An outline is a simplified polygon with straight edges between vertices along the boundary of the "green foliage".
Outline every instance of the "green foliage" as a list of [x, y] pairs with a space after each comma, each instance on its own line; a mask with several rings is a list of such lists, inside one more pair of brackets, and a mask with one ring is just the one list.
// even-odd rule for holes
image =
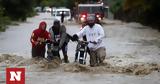
[[52, 7], [55, 6], [56, 7], [65, 6], [65, 2], [69, 0], [35, 0], [36, 4], [35, 2], [36, 6], [40, 6], [43, 7], [48, 6]]
[[88, 1], [86, 0], [35, 0], [36, 4], [35, 2], [36, 6], [41, 6], [42, 7], [47, 6], [54, 7], [52, 6], [57, 7], [64, 7], [71, 8], [71, 9], [75, 6], [75, 2], [81, 3], [85, 3]]
[[160, 8], [160, 0], [109, 0], [109, 1], [111, 5], [111, 10], [114, 14], [116, 19], [120, 19], [126, 21], [136, 21], [142, 23], [146, 25], [149, 25], [157, 27], [160, 29], [160, 10], [159, 12]]
[[25, 21], [28, 16], [30, 16], [34, 15], [33, 7], [33, 3], [34, 5], [36, 1], [34, 0], [0, 0], [0, 31], [1, 31], [5, 30], [6, 26], [6, 25], [10, 24], [11, 20]]
[[71, 8], [75, 7], [75, 2], [74, 1], [76, 0], [65, 0], [65, 6], [68, 8], [73, 9]]
[[145, 11], [151, 8], [150, 2], [149, 4], [148, 1], [144, 0], [125, 0], [124, 3], [123, 7], [125, 11], [126, 10], [131, 10], [129, 9], [138, 8], [142, 10], [140, 11]]
[[5, 11], [5, 15], [9, 16], [12, 20], [20, 20], [25, 21], [26, 19], [26, 18], [31, 11], [32, 13], [33, 8], [32, 10], [33, 5], [32, 0], [2, 0], [2, 3], [1, 3], [4, 8], [5, 8], [4, 13]]
[[110, 6], [110, 10], [113, 14], [114, 13], [121, 9], [123, 5], [123, 1], [125, 0], [108, 0], [108, 3], [109, 1], [111, 8]]
[[1, 16], [0, 17], [0, 31], [5, 31], [6, 27], [6, 25], [10, 24], [11, 22], [10, 18], [6, 16], [5, 17]]
[[10, 24], [10, 21], [9, 17], [5, 16], [4, 15], [3, 8], [0, 3], [0, 31], [4, 31], [6, 27], [7, 24]]

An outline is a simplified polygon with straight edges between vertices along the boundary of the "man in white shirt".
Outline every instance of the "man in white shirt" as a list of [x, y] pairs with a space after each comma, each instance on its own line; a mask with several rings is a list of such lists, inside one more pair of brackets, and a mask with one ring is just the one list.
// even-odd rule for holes
[[90, 51], [90, 66], [93, 67], [98, 65], [103, 64], [103, 62], [106, 56], [106, 51], [103, 41], [104, 35], [105, 37], [104, 31], [101, 25], [95, 23], [95, 18], [90, 16], [87, 18], [88, 23], [89, 24], [85, 26], [81, 31], [74, 35], [73, 34], [73, 39], [76, 40], [78, 40], [78, 38], [83, 38], [81, 37], [86, 36], [87, 41], [89, 42], [88, 46]]

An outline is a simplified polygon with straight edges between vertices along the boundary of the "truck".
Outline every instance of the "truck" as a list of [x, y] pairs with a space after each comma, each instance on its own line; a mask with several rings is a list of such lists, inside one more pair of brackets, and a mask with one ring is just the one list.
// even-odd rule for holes
[[104, 16], [104, 8], [103, 4], [99, 4], [98, 3], [94, 4], [78, 4], [77, 11], [78, 9], [77, 18], [78, 16], [77, 20], [78, 18], [78, 22], [82, 23], [85, 22], [88, 16], [94, 16], [95, 18], [95, 22], [101, 22], [99, 21], [103, 20]]

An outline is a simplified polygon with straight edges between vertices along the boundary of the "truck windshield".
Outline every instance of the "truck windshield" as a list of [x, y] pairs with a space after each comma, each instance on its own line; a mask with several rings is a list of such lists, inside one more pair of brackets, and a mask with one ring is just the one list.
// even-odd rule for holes
[[91, 14], [92, 13], [102, 13], [103, 11], [102, 7], [101, 6], [99, 7], [95, 6], [97, 7], [92, 6], [88, 7], [84, 6], [86, 7], [79, 7], [79, 13], [86, 12]]

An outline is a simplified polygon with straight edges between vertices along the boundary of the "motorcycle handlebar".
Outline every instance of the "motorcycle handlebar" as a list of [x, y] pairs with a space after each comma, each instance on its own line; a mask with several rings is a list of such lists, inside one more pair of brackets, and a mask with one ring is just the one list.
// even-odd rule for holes
[[97, 42], [89, 41], [83, 41], [79, 40], [76, 42], [82, 43], [86, 43], [87, 44], [92, 43], [93, 44], [97, 44]]

